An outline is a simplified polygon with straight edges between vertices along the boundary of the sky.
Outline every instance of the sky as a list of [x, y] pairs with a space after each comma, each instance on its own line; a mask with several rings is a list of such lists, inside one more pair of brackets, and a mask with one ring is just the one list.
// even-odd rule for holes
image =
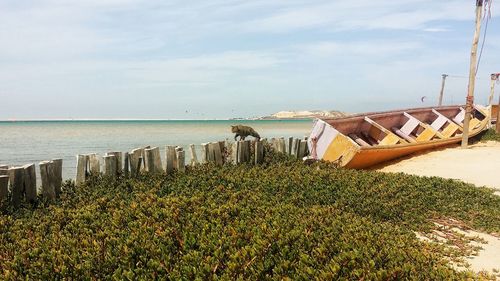
[[[89, 118], [200, 119], [262, 116], [285, 110], [338, 110], [350, 113], [436, 105], [443, 73], [451, 75], [446, 82], [444, 104], [464, 103], [467, 90], [471, 45], [474, 32], [475, 0], [455, 0], [356, 0], [192, 0], [188, 1], [166, 0], [0, 0], [0, 119], [76, 119]], [[499, 3], [493, 2], [476, 84], [476, 102], [485, 104], [489, 93], [489, 73], [500, 72], [500, 46]], [[483, 20], [482, 42], [485, 24]]]

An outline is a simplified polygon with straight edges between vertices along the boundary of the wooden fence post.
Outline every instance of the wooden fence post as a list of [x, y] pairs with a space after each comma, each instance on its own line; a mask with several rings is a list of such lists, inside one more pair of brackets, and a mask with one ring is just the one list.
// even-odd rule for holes
[[160, 151], [158, 147], [152, 147], [154, 148], [145, 149], [146, 161], [146, 171], [150, 172], [151, 173], [161, 173], [163, 170], [162, 164], [160, 156]]
[[77, 186], [85, 182], [87, 175], [87, 156], [85, 155], [77, 155], [77, 167], [76, 180], [76, 184]]
[[191, 166], [196, 166], [198, 163], [197, 154], [196, 156], [195, 146], [194, 144], [190, 144], [189, 146], [190, 150], [191, 161], [190, 162]]
[[52, 162], [53, 170], [52, 169], [53, 172], [51, 181], [53, 182], [55, 194], [57, 198], [59, 198], [62, 191], [62, 170], [63, 160], [61, 159], [54, 159], [50, 162]]
[[219, 142], [211, 142], [213, 143], [209, 143], [208, 150], [208, 159], [209, 161], [214, 163], [217, 165], [222, 166], [223, 164], [222, 154]]
[[108, 152], [107, 155], [114, 155], [116, 160], [115, 159], [116, 165], [116, 172], [117, 174], [121, 174], [123, 170], [122, 161], [123, 159], [122, 152]]
[[176, 153], [177, 162], [176, 160], [177, 167], [176, 167], [179, 172], [185, 172], [185, 151], [183, 150], [177, 150]]
[[237, 164], [239, 163], [239, 153], [240, 147], [239, 149], [240, 143], [239, 141], [235, 141], [232, 146], [231, 159], [232, 157], [232, 163], [236, 165]]
[[294, 138], [292, 143], [291, 154], [293, 156], [298, 157], [297, 152], [298, 154], [298, 149], [299, 145], [298, 141], [299, 141], [298, 139]]
[[116, 178], [117, 172], [116, 167], [117, 169], [117, 159], [115, 155], [105, 155], [107, 156], [103, 156], [104, 162], [104, 174], [108, 176], [113, 176], [111, 177]]
[[255, 157], [255, 165], [263, 163], [264, 157], [264, 149], [263, 144], [261, 141], [257, 140], [255, 142], [255, 154], [254, 159]]
[[201, 163], [208, 163], [209, 161], [209, 143], [202, 143], [201, 146]]
[[[53, 168], [50, 166], [54, 165], [49, 161], [43, 161], [39, 163], [40, 173], [42, 184], [42, 196], [50, 200], [55, 200], [56, 196], [55, 188], [51, 180], [51, 174], [53, 174]], [[83, 181], [79, 183], [83, 183], [85, 181]]]
[[2, 202], [7, 200], [8, 196], [8, 190], [9, 176], [7, 175], [0, 175], [0, 207], [2, 204]]
[[131, 175], [132, 177], [136, 177], [140, 173], [142, 164], [143, 163], [142, 152], [141, 148], [138, 148], [131, 151], [129, 156], [130, 160], [130, 167]]
[[127, 178], [129, 177], [130, 167], [129, 165], [130, 161], [129, 153], [127, 152], [125, 152], [124, 155], [124, 170], [123, 168], [124, 177]]
[[90, 172], [94, 174], [96, 174], [100, 173], [100, 162], [97, 154], [90, 154], [89, 157]]
[[167, 174], [172, 173], [175, 167], [176, 159], [177, 156], [176, 151], [174, 146], [166, 146], [165, 149], [165, 155], [166, 163], [165, 170]]
[[25, 190], [24, 188], [25, 176], [25, 172], [23, 167], [14, 167], [9, 169], [11, 176], [10, 178], [11, 186], [12, 203], [14, 207], [18, 207], [20, 204]]
[[290, 137], [286, 139], [286, 154], [291, 155], [292, 155], [293, 143], [293, 137]]
[[26, 200], [31, 203], [35, 202], [37, 196], [36, 183], [36, 177], [35, 164], [29, 164], [24, 166], [23, 165], [24, 173], [24, 187]]
[[8, 168], [0, 168], [0, 176], [4, 175], [8, 175], [9, 173], [8, 172]]
[[249, 141], [239, 141], [238, 150], [238, 163], [244, 163], [249, 162], [250, 158], [250, 143], [251, 141], [247, 140]]
[[299, 150], [297, 158], [301, 159], [302, 158], [305, 156], [306, 156], [307, 145], [307, 141], [303, 140], [299, 140], [300, 144], [299, 142]]

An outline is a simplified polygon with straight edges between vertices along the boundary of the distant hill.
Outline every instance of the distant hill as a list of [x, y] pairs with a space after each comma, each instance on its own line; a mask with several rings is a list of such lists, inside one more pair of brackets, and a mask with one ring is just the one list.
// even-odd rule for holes
[[281, 111], [273, 114], [269, 116], [266, 116], [259, 119], [303, 119], [307, 118], [328, 117], [341, 117], [349, 115], [348, 113], [337, 111], [326, 111], [315, 110], [311, 111]]

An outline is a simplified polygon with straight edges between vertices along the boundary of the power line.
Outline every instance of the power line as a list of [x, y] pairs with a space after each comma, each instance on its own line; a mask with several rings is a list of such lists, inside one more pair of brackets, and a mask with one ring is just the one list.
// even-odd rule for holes
[[483, 36], [483, 41], [482, 39], [481, 47], [479, 55], [475, 74], [477, 74], [481, 60], [482, 55], [486, 39], [487, 32], [488, 28], [488, 24], [491, 17], [491, 8], [493, 0], [486, 0], [488, 6], [487, 7], [487, 8], [485, 6], [485, 10], [487, 9], [487, 12], [484, 17], [486, 19], [485, 28]]

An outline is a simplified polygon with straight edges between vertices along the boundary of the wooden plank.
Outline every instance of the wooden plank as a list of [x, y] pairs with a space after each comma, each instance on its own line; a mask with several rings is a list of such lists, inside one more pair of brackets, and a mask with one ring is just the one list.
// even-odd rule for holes
[[129, 177], [130, 169], [130, 165], [129, 167], [130, 161], [130, 157], [128, 152], [125, 152], [124, 155], [124, 167], [123, 171], [124, 177], [128, 178]]
[[14, 167], [9, 169], [9, 172], [12, 173], [11, 178], [10, 176], [11, 188], [11, 201], [14, 207], [16, 207], [20, 206], [24, 194], [25, 172], [23, 167]]
[[176, 150], [176, 154], [177, 162], [176, 160], [177, 167], [176, 167], [179, 172], [185, 172], [185, 151], [183, 150], [178, 150], [177, 152]]
[[9, 192], [8, 188], [9, 180], [9, 176], [7, 175], [0, 175], [0, 207], [2, 204], [2, 202], [6, 201], [8, 197], [8, 192]]
[[209, 143], [202, 143], [201, 146], [202, 151], [201, 152], [201, 163], [208, 163], [208, 150]]
[[280, 137], [278, 140], [278, 151], [282, 153], [286, 153], [286, 143], [284, 137]]
[[149, 148], [151, 149], [146, 149], [144, 150], [145, 154], [145, 170], [146, 172], [155, 173], [156, 171], [154, 157], [153, 152], [154, 148]]
[[63, 160], [61, 159], [54, 159], [51, 161], [53, 167], [51, 180], [53, 184], [56, 197], [59, 198], [61, 194], [62, 190], [62, 170]]
[[231, 156], [232, 162], [235, 165], [239, 163], [239, 153], [240, 147], [239, 149], [240, 144], [239, 141], [235, 141], [232, 146]]
[[122, 152], [119, 152], [116, 151], [112, 152], [108, 152], [107, 155], [114, 155], [116, 158], [116, 170], [117, 174], [121, 174], [123, 170], [123, 156]]
[[37, 197], [36, 182], [36, 175], [35, 164], [29, 164], [23, 166], [24, 170], [24, 182], [25, 196], [27, 201], [31, 203], [35, 202]]
[[255, 142], [255, 150], [254, 148], [255, 156], [254, 154], [255, 163], [256, 165], [261, 164], [263, 163], [264, 159], [264, 149], [263, 144], [261, 141], [257, 140]]
[[117, 159], [115, 155], [107, 155], [103, 157], [104, 163], [104, 173], [106, 176], [110, 176], [114, 178], [115, 178], [117, 174], [117, 169], [116, 171], [117, 165]]
[[90, 173], [95, 174], [97, 174], [96, 175], [100, 173], [100, 163], [99, 158], [97, 154], [90, 154], [89, 157], [89, 159]]
[[288, 137], [286, 140], [286, 154], [291, 155], [292, 155], [293, 143], [293, 137]]
[[195, 146], [194, 144], [190, 144], [189, 146], [191, 159], [190, 161], [190, 165], [192, 166], [196, 166], [198, 163], [198, 161], [196, 153]]
[[303, 140], [299, 140], [300, 142], [299, 146], [298, 157], [299, 159], [305, 157], [306, 155], [307, 141]]
[[174, 164], [176, 163], [176, 158], [177, 156], [176, 151], [174, 146], [166, 146], [165, 149], [165, 155], [166, 161], [165, 170], [167, 174], [172, 173], [175, 168]]
[[76, 184], [77, 186], [85, 182], [87, 175], [87, 156], [85, 155], [77, 155], [77, 165]]
[[143, 162], [142, 154], [142, 150], [141, 148], [137, 148], [137, 149], [132, 150], [129, 155], [130, 169], [131, 175], [132, 177], [136, 177], [140, 173], [142, 164]]
[[0, 176], [4, 175], [8, 175], [9, 173], [8, 172], [8, 168], [6, 169], [1, 168], [0, 171]]
[[[42, 196], [47, 199], [50, 200], [54, 200], [56, 197], [55, 188], [51, 180], [51, 176], [50, 176], [52, 172], [51, 166], [54, 164], [49, 161], [44, 161], [39, 163], [40, 173], [42, 184]], [[80, 184], [84, 184], [83, 180]]]
[[209, 143], [209, 148], [208, 146], [209, 152], [209, 161], [216, 164], [217, 165], [222, 166], [223, 164], [222, 153], [221, 151], [219, 142], [211, 142], [213, 143]]

